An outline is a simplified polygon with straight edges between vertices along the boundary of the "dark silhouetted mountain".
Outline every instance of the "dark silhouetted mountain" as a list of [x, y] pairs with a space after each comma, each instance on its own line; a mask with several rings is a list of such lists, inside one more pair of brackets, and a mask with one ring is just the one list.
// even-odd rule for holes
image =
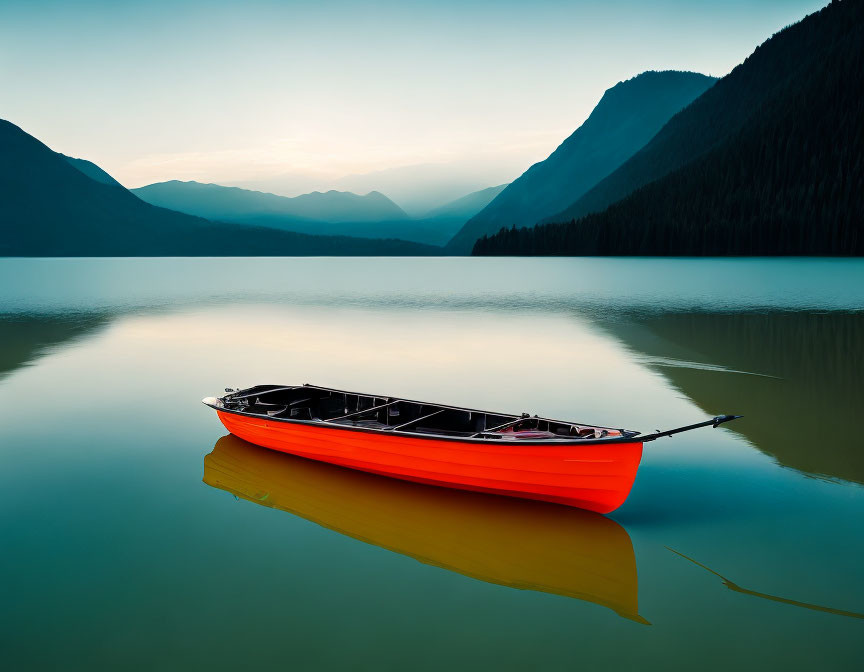
[[698, 73], [672, 71], [658, 72], [650, 71], [618, 84], [607, 90], [586, 121], [545, 160], [534, 165], [510, 185], [485, 208], [469, 221], [448, 246], [455, 252], [468, 252], [479, 237], [513, 226], [530, 226], [566, 207], [605, 177], [646, 144], [670, 118], [712, 86], [718, 80]]
[[[727, 139], [759, 112], [759, 107], [805, 82], [799, 80], [799, 75], [824, 54], [828, 46], [819, 30], [811, 31], [800, 23], [776, 35], [757, 48], [753, 54], [709, 91], [675, 117], [637, 154], [566, 209], [549, 217], [547, 221], [566, 221], [594, 212], [598, 212], [643, 186], [689, 163]], [[816, 14], [806, 20], [811, 27], [810, 19], [816, 20]], [[801, 53], [794, 52], [795, 47], [802, 49]]]
[[[579, 249], [625, 253], [718, 254], [861, 254], [862, 168], [860, 158], [862, 146], [862, 14], [861, 3], [837, 2], [773, 37], [728, 76], [676, 118], [648, 146], [564, 214], [577, 214], [603, 203], [609, 193], [625, 192], [634, 184], [642, 187], [600, 217], [588, 217], [580, 226]], [[695, 153], [697, 158], [668, 174], [668, 167]], [[702, 152], [707, 143], [725, 131], [724, 135]]]
[[57, 153], [71, 165], [92, 179], [102, 183], [119, 187], [123, 187], [120, 183], [100, 167], [90, 161], [83, 159], [71, 157], [60, 153]]
[[800, 77], [826, 55], [832, 28], [824, 24], [824, 17], [815, 14], [777, 34], [757, 48], [751, 56], [686, 109], [677, 115], [640, 151], [613, 173], [564, 210], [550, 217], [548, 221], [566, 221], [594, 212], [598, 212], [643, 186], [687, 164], [728, 139], [755, 115], [764, 115], [763, 106], [807, 83]]
[[668, 123], [647, 146], [568, 209], [562, 216], [578, 215], [603, 207], [610, 199], [632, 192], [605, 210], [563, 223], [548, 224], [529, 230], [506, 230], [475, 245], [476, 254], [645, 255], [863, 255], [864, 247], [864, 2], [836, 2], [778, 33], [758, 48], [749, 58]]
[[460, 219], [466, 221], [481, 211], [506, 188], [508, 184], [503, 184], [474, 192], [445, 204], [430, 211], [425, 215], [423, 219]]
[[147, 204], [125, 189], [90, 178], [66, 159], [8, 121], [0, 120], [0, 256], [188, 256], [250, 255], [427, 254], [439, 252], [437, 248], [396, 240], [379, 241], [359, 238], [309, 236], [264, 228], [213, 222]]
[[374, 191], [362, 196], [348, 192], [330, 191], [323, 193], [317, 191], [292, 198], [238, 188], [194, 182], [182, 182], [177, 180], [153, 184], [132, 190], [135, 195], [151, 204], [210, 219], [225, 221], [249, 221], [253, 218], [267, 217], [287, 223], [310, 221], [332, 223], [352, 223], [407, 220], [405, 212], [383, 194]]

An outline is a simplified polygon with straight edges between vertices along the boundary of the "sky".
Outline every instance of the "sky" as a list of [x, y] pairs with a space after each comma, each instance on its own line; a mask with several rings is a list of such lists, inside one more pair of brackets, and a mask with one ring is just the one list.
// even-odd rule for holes
[[0, 118], [8, 119], [56, 150], [94, 161], [130, 188], [170, 178], [252, 186], [290, 195], [347, 183], [359, 189], [400, 173], [445, 179], [479, 188], [509, 181], [543, 158], [583, 122], [606, 89], [645, 70], [681, 69], [723, 76], [776, 31], [824, 5], [826, 0], [640, 1], [636, 0], [495, 2], [449, 0], [384, 2], [199, 1], [0, 0]]

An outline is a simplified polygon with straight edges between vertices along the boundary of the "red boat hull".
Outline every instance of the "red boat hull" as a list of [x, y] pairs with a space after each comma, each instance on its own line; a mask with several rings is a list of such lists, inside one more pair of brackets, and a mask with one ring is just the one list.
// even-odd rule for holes
[[269, 420], [218, 410], [218, 416], [228, 431], [242, 439], [267, 448], [303, 457], [386, 476], [433, 485], [558, 503], [601, 513], [609, 513], [623, 504], [631, 490], [642, 455], [642, 442], [575, 444], [521, 445], [517, 442], [475, 442], [392, 435]]

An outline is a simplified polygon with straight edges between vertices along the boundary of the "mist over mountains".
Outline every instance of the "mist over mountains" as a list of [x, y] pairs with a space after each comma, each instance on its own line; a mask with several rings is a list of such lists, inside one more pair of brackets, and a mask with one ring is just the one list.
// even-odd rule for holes
[[398, 167], [369, 173], [345, 176], [335, 181], [334, 187], [360, 193], [374, 189], [380, 190], [414, 217], [421, 218], [431, 211], [445, 204], [461, 198], [468, 194], [484, 190], [492, 186], [510, 181], [521, 170], [520, 166], [478, 160], [449, 163], [432, 163]]
[[431, 211], [469, 194], [508, 182], [525, 170], [523, 165], [511, 159], [503, 162], [480, 157], [468, 158], [459, 161], [420, 163], [340, 176], [307, 175], [291, 172], [253, 179], [223, 181], [219, 184], [291, 197], [314, 191], [347, 191], [357, 194], [377, 191], [385, 195], [414, 219], [423, 219]]
[[466, 221], [482, 210], [500, 194], [509, 184], [503, 184], [477, 191], [466, 195], [436, 208], [425, 214], [425, 218], [453, 218], [462, 219]]

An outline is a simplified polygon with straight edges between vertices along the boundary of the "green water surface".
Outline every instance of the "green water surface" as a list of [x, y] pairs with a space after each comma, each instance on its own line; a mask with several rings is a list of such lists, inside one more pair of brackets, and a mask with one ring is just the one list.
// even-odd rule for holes
[[[0, 259], [0, 668], [5, 670], [180, 669], [257, 670], [589, 670], [860, 669], [864, 646], [864, 439], [858, 427], [864, 408], [864, 262], [855, 260], [481, 259]], [[229, 387], [302, 382], [506, 412], [521, 412], [649, 431], [696, 422], [722, 412], [746, 416], [724, 429], [705, 429], [648, 444], [632, 495], [607, 521], [583, 523], [552, 505], [496, 505], [496, 498], [454, 499], [416, 484], [395, 489], [327, 470], [310, 472], [287, 456], [239, 489], [205, 482], [205, 462], [226, 454], [245, 468], [271, 459], [224, 440], [225, 430], [200, 399]], [[466, 533], [473, 521], [487, 521], [497, 532], [478, 541]], [[610, 591], [638, 601], [638, 619], [609, 597]], [[604, 529], [616, 543], [607, 547], [587, 530]], [[274, 504], [279, 491], [292, 505]]]

